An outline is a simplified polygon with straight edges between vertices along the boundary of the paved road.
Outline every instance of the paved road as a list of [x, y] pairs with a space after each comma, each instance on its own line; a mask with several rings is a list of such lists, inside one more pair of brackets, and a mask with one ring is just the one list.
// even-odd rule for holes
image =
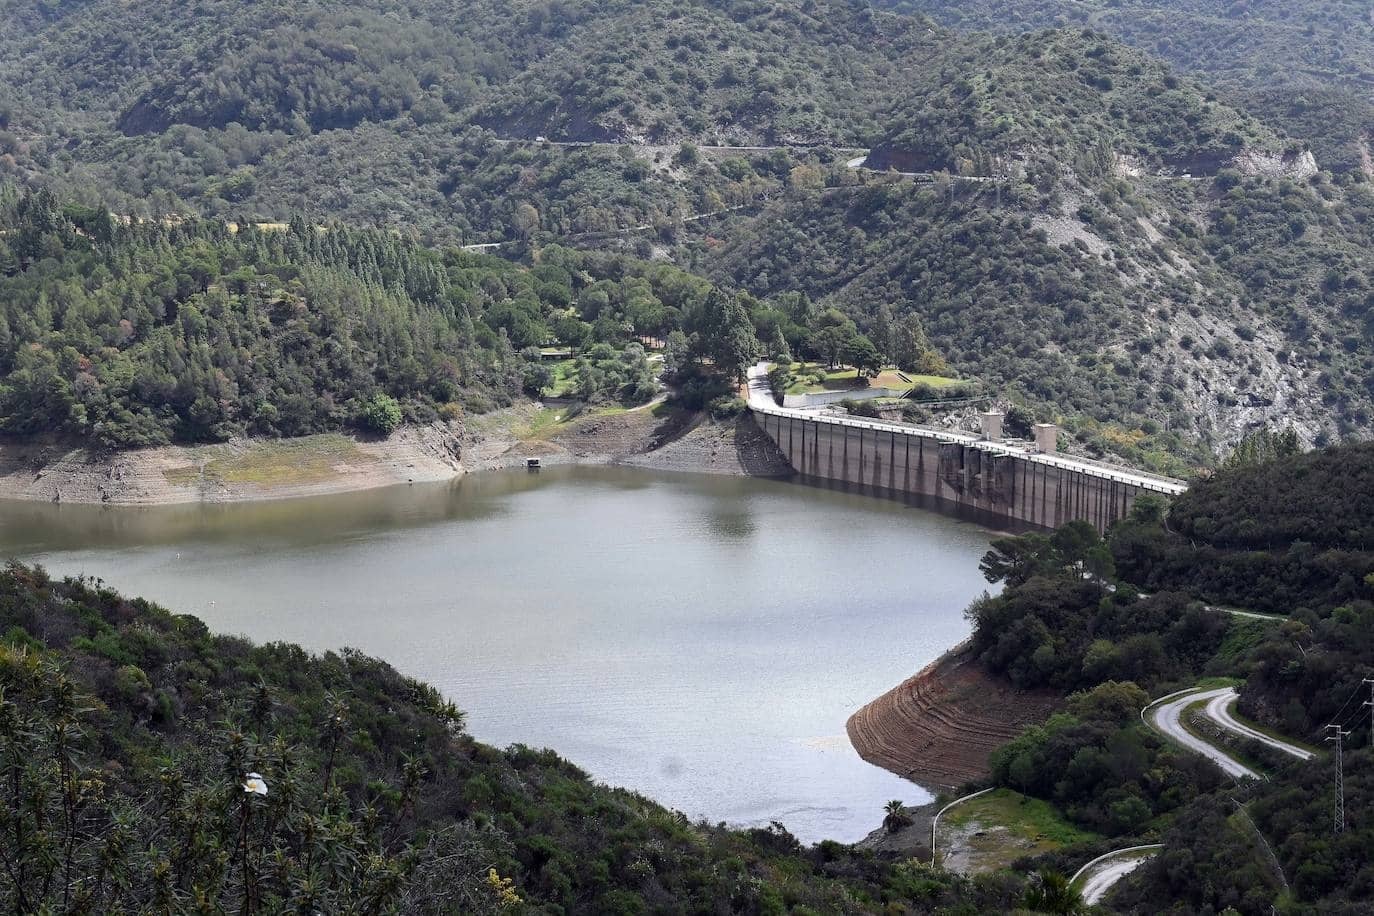
[[1310, 760], [1315, 756], [1312, 752], [1267, 735], [1235, 719], [1230, 711], [1238, 696], [1235, 690], [1229, 688], [1208, 701], [1205, 711], [1206, 715], [1218, 724], [1229, 731], [1260, 743], [1301, 760]]
[[1223, 612], [1234, 616], [1243, 618], [1276, 622], [1289, 619], [1283, 615], [1261, 613], [1222, 606], [1210, 605], [1206, 605], [1207, 609]]
[[1226, 773], [1234, 778], [1260, 778], [1260, 774], [1236, 760], [1222, 750], [1190, 733], [1182, 726], [1181, 717], [1185, 709], [1200, 702], [1206, 702], [1209, 707], [1213, 700], [1220, 698], [1229, 703], [1236, 695], [1232, 687], [1188, 693], [1171, 699], [1149, 711], [1148, 720], [1157, 730], [1191, 750], [1213, 761]]
[[1084, 902], [1090, 906], [1098, 904], [1112, 886], [1158, 852], [1159, 846], [1153, 847], [1135, 847], [1110, 853], [1091, 862], [1072, 878], [1075, 883], [1082, 879], [1080, 889]]
[[990, 453], [1019, 457], [1031, 461], [1135, 486], [1155, 492], [1175, 496], [1185, 491], [1188, 487], [1184, 482], [1129, 469], [1061, 455], [1046, 455], [1023, 447], [985, 441], [975, 436], [932, 428], [822, 415], [806, 410], [778, 407], [767, 385], [766, 376], [770, 363], [760, 362], [748, 370], [749, 407], [754, 411], [777, 416], [819, 420], [833, 424], [886, 432], [894, 431], [974, 447]]

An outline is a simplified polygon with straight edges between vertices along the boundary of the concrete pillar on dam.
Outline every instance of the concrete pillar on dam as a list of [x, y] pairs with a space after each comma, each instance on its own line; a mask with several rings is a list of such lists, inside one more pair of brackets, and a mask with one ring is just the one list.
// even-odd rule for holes
[[1000, 442], [1003, 437], [1003, 427], [1004, 415], [1001, 411], [991, 410], [979, 415], [982, 438], [987, 441], [994, 442]]
[[1058, 442], [1058, 427], [1053, 424], [1045, 424], [1035, 424], [1033, 428], [1035, 445], [1038, 451], [1043, 454], [1057, 454]]

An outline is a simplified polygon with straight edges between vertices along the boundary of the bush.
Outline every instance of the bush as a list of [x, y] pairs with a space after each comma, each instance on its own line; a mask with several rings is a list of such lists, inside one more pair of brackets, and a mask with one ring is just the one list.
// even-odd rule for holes
[[389, 436], [400, 426], [402, 419], [401, 408], [395, 399], [385, 394], [377, 394], [364, 403], [359, 419], [359, 425], [365, 429], [383, 436]]
[[710, 401], [707, 409], [713, 419], [720, 420], [729, 419], [740, 415], [748, 407], [740, 397], [724, 395], [715, 398]]

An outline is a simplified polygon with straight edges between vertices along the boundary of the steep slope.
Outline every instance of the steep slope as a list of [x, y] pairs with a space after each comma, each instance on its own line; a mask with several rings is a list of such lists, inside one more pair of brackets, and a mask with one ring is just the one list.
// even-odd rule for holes
[[1287, 133], [1310, 142], [1322, 167], [1341, 172], [1362, 171], [1361, 141], [1374, 127], [1374, 13], [1361, 0], [1314, 0], [1302, 3], [1256, 0], [1225, 4], [1196, 0], [1122, 0], [1107, 5], [1064, 0], [887, 0], [881, 6], [931, 15], [944, 24], [963, 29], [1011, 32], [1053, 27], [1086, 27], [1099, 30], [1195, 73], [1204, 74], [1234, 103], [1280, 127]]
[[814, 196], [790, 195], [700, 254], [714, 276], [770, 294], [794, 289], [841, 304], [874, 332], [913, 311], [954, 367], [1025, 399], [1048, 418], [1057, 414], [1095, 452], [1116, 452], [1164, 469], [1170, 455], [1195, 447], [1224, 454], [1248, 429], [1269, 422], [1294, 426], [1307, 441], [1323, 442], [1370, 428], [1371, 390], [1367, 387], [1370, 277], [1362, 253], [1371, 243], [1371, 196], [1363, 184], [1343, 189], [1315, 170], [1311, 158], [1255, 120], [1208, 98], [1204, 89], [1096, 33], [1059, 32], [989, 39], [975, 62], [957, 50], [897, 101], [873, 160], [901, 169], [949, 170], [932, 184], [850, 178]]
[[967, 174], [985, 174], [989, 165], [1000, 162], [1003, 172], [1018, 159], [1039, 156], [1045, 164], [1065, 163], [1089, 177], [1109, 173], [1118, 157], [1148, 170], [1171, 169], [1176, 173], [1211, 174], [1249, 146], [1279, 152], [1280, 144], [1272, 131], [1234, 109], [1214, 102], [1200, 86], [1179, 80], [1165, 64], [1093, 32], [1055, 31], [994, 38], [970, 37], [911, 76], [887, 117], [879, 149], [895, 157]]
[[[368, 222], [415, 225], [438, 234], [517, 234], [521, 224], [507, 208], [493, 207], [518, 179], [520, 193], [578, 209], [593, 197], [609, 212], [600, 229], [639, 225], [676, 210], [700, 212], [700, 191], [713, 190], [721, 200], [742, 193], [739, 167], [728, 177], [668, 161], [680, 141], [853, 146], [876, 134], [880, 104], [894, 92], [910, 53], [936, 40], [922, 22], [835, 0], [811, 0], [803, 4], [699, 0], [685, 2], [449, 3], [425, 0], [401, 5], [374, 0], [345, 3], [253, 4], [203, 0], [193, 8], [95, 0], [49, 8], [46, 16], [21, 1], [0, 5], [0, 151], [0, 175], [90, 194], [93, 182], [116, 210], [161, 215], [176, 209], [281, 220], [300, 207]], [[663, 145], [664, 155], [623, 158], [544, 150], [541, 154], [486, 142], [492, 133], [501, 138], [574, 141], [644, 139]]]

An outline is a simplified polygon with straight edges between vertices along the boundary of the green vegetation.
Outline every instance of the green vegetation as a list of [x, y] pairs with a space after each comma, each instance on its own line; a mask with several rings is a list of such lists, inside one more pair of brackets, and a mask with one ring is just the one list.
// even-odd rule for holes
[[[751, 310], [765, 317], [777, 311], [771, 304], [719, 288], [674, 267], [550, 246], [528, 267], [455, 249], [434, 250], [386, 233], [294, 222], [284, 231], [228, 230], [217, 222], [121, 225], [108, 211], [59, 204], [49, 195], [0, 193], [0, 433], [31, 436], [57, 433], [115, 447], [224, 440], [236, 435], [301, 436], [350, 426], [386, 437], [404, 421], [448, 420], [510, 404], [523, 390], [533, 395], [558, 385], [584, 401], [641, 405], [657, 394], [659, 365], [649, 360], [636, 335], [667, 335], [676, 342], [671, 376], [698, 380], [698, 391], [685, 393], [690, 406], [712, 385], [727, 389], [759, 351]], [[545, 366], [540, 344], [556, 340], [577, 354], [560, 379]]]
[[[0, 8], [0, 175], [153, 222], [211, 216], [240, 223], [284, 223], [307, 211], [312, 221], [389, 226], [441, 242], [501, 240], [500, 253], [538, 263], [548, 244], [622, 248], [676, 262], [767, 300], [800, 293], [854, 321], [854, 329], [755, 320], [762, 351], [874, 369], [885, 360], [922, 375], [975, 377], [1043, 420], [1054, 420], [1095, 455], [1114, 454], [1170, 474], [1215, 463], [1256, 419], [1288, 413], [1305, 441], [1332, 442], [1369, 429], [1374, 417], [1366, 317], [1374, 198], [1352, 175], [1307, 175], [1301, 125], [1333, 123], [1334, 94], [1358, 95], [1369, 28], [1351, 1], [1323, 0], [1318, 13], [1250, 1], [1219, 15], [1196, 0], [1095, 6], [1063, 2], [922, 4], [934, 14], [1003, 31], [1080, 22], [1094, 30], [985, 35], [945, 32], [926, 21], [832, 0], [797, 5], [710, 0], [443, 5], [362, 0], [349, 6], [200, 3], [191, 17], [165, 5], [116, 10], [114, 0]], [[1307, 74], [1297, 95], [1281, 79], [1272, 106], [1217, 90], [1109, 37], [1110, 32], [1229, 80], [1223, 61], [1301, 60], [1282, 75]], [[489, 316], [516, 349], [577, 341], [575, 302], [534, 310], [526, 298]], [[875, 146], [873, 165], [937, 171], [936, 185], [917, 187], [844, 168], [840, 145]], [[1172, 15], [1198, 25], [1196, 36], [1159, 43]], [[518, 388], [539, 391], [543, 378], [514, 367]], [[505, 377], [481, 398], [502, 404], [512, 388]], [[603, 321], [592, 340], [623, 346]], [[1287, 57], [1270, 52], [1311, 28]], [[568, 148], [536, 138], [608, 142]], [[777, 145], [778, 149], [711, 149], [729, 143]], [[1158, 169], [1208, 179], [1161, 181]], [[1320, 388], [1323, 403], [1293, 394]], [[411, 394], [388, 390], [406, 411]], [[1340, 130], [1367, 130], [1354, 115]], [[954, 180], [999, 175], [997, 183]]]
[[825, 912], [901, 914], [1006, 911], [1022, 898], [1024, 881], [1002, 877], [972, 880], [828, 843], [806, 850], [779, 827], [738, 832], [694, 823], [631, 792], [600, 786], [551, 752], [515, 745], [503, 751], [477, 743], [463, 732], [463, 714], [430, 688], [354, 651], [314, 657], [291, 645], [255, 646], [241, 639], [211, 635], [201, 623], [85, 581], [53, 581], [40, 570], [13, 566], [0, 573], [0, 767], [9, 790], [0, 804], [1, 903], [15, 912], [195, 911], [430, 913], [726, 913]]
[[387, 437], [400, 426], [402, 419], [401, 408], [394, 398], [384, 394], [376, 394], [363, 404], [359, 420], [360, 424], [363, 428]]
[[1065, 154], [1075, 157], [1073, 165], [1082, 177], [1110, 175], [1113, 155], [1127, 156], [1149, 167], [1210, 174], [1223, 162], [1247, 147], [1275, 147], [1275, 133], [1235, 109], [1210, 103], [1195, 86], [1183, 84], [1157, 61], [1091, 32], [1059, 31], [993, 38], [980, 36], [932, 67], [916, 73], [908, 96], [895, 104], [877, 154], [900, 166], [973, 175], [1001, 174], [1010, 155], [1026, 157], [1031, 183], [1038, 183], [1038, 172], [1056, 170]]
[[1323, 167], [1356, 174], [1361, 169], [1359, 139], [1374, 123], [1374, 109], [1365, 90], [1374, 73], [1374, 24], [1368, 17], [1368, 6], [1356, 0], [1311, 0], [1300, 5], [1258, 0], [1221, 5], [1201, 0], [1123, 0], [1103, 5], [1061, 0], [888, 0], [884, 6], [930, 14], [944, 23], [963, 28], [1004, 32], [1055, 27], [1092, 27], [1162, 58], [1187, 71], [1206, 76], [1231, 101], [1310, 143]]
[[[1329, 765], [1321, 759], [1304, 763], [1242, 739], [1225, 738], [1236, 754], [1267, 774], [1268, 781], [1234, 787], [1204, 759], [1172, 745], [1142, 724], [1139, 714], [1150, 698], [1184, 686], [1241, 682], [1238, 712], [1258, 728], [1307, 746], [1318, 746], [1327, 724], [1336, 721], [1352, 731], [1346, 751], [1346, 803], [1370, 799], [1374, 786], [1363, 678], [1374, 676], [1374, 613], [1364, 532], [1366, 504], [1374, 490], [1368, 446], [1356, 445], [1291, 455], [1280, 437], [1262, 437], [1252, 456], [1198, 483], [1168, 508], [1146, 499], [1102, 541], [1086, 526], [1071, 524], [1053, 534], [998, 539], [983, 563], [989, 579], [1007, 584], [1002, 594], [976, 602], [969, 612], [975, 628], [972, 644], [982, 663], [1022, 685], [1074, 690], [1061, 711], [993, 753], [995, 782], [1052, 803], [1075, 824], [1111, 837], [1117, 847], [1150, 839], [1166, 849], [1126, 880], [1112, 901], [1129, 912], [1193, 912], [1233, 907], [1243, 913], [1267, 913], [1272, 904], [1330, 912], [1357, 911], [1374, 879], [1365, 851], [1374, 840], [1369, 825], [1349, 819], [1345, 834], [1331, 835]], [[1233, 617], [1172, 589], [1182, 584], [1267, 606], [1282, 600], [1291, 614], [1278, 622]]]
[[[935, 42], [921, 23], [836, 0], [785, 6], [715, 2], [477, 2], [459, 7], [436, 0], [258, 5], [216, 0], [197, 6], [193, 14], [164, 5], [128, 9], [113, 0], [84, 3], [5, 4], [0, 16], [0, 178], [40, 179], [59, 190], [98, 193], [118, 211], [156, 217], [171, 212], [283, 220], [308, 207], [361, 225], [417, 226], [430, 234], [520, 240], [541, 229], [563, 235], [653, 224], [669, 229], [684, 215], [744, 203], [786, 183], [810, 183], [833, 154], [742, 153], [717, 162], [683, 142], [854, 146], [876, 132], [881, 103], [904, 76], [897, 63]], [[531, 142], [542, 136], [559, 142], [639, 139], [662, 145], [640, 156], [623, 157], [613, 149], [558, 149]], [[527, 140], [517, 147], [496, 141], [497, 137]]]
[[941, 821], [941, 828], [954, 828], [963, 833], [973, 832], [977, 834], [964, 843], [971, 851], [979, 870], [1008, 869], [1017, 859], [1044, 854], [1068, 846], [1094, 842], [1096, 835], [1070, 824], [1051, 804], [1007, 789], [998, 790], [963, 803], [949, 811]]
[[788, 394], [811, 393], [834, 390], [845, 390], [858, 387], [880, 387], [901, 391], [923, 386], [935, 390], [945, 389], [960, 384], [959, 380], [945, 377], [904, 373], [892, 366], [882, 367], [871, 374], [860, 376], [860, 371], [854, 367], [830, 369], [818, 363], [792, 363], [789, 371], [795, 379], [785, 388]]
[[164, 476], [171, 483], [184, 486], [193, 486], [203, 481], [228, 484], [253, 484], [265, 487], [298, 485], [323, 481], [335, 476], [337, 467], [361, 456], [357, 443], [349, 437], [335, 433], [284, 440], [262, 440], [236, 446], [215, 445], [201, 447], [191, 453], [196, 463], [162, 471]]

